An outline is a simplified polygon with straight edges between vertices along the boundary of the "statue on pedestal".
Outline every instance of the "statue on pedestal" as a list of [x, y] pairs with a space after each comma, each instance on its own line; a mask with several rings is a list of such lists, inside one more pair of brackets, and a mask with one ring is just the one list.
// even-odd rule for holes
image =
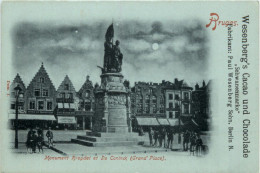
[[122, 68], [122, 65], [123, 55], [120, 50], [119, 45], [120, 43], [117, 39], [115, 46], [113, 43], [114, 31], [113, 24], [111, 24], [108, 28], [105, 36], [106, 40], [104, 44], [105, 49], [104, 60], [104, 64], [102, 69], [102, 73], [116, 73], [121, 72]]

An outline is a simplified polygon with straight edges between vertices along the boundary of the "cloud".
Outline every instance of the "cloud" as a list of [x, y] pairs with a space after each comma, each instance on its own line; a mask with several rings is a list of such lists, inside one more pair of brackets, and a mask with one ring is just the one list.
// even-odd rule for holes
[[[208, 37], [200, 21], [192, 19], [184, 22], [166, 21], [156, 21], [152, 22], [144, 21], [119, 21], [114, 24], [115, 36], [114, 40], [120, 40], [121, 51], [124, 55], [123, 64], [123, 71], [125, 78], [130, 80], [131, 84], [137, 81], [150, 81], [159, 82], [162, 80], [168, 80], [172, 81], [176, 77], [194, 82], [207, 78], [206, 72], [208, 59], [207, 46]], [[62, 24], [57, 21], [56, 23], [30, 23], [26, 22], [17, 24], [13, 31], [13, 58], [14, 70], [20, 73], [27, 84], [29, 83], [32, 77], [26, 74], [35, 74], [40, 66], [41, 62], [44, 62], [46, 67], [49, 71], [49, 74], [53, 79], [56, 89], [67, 73], [75, 84], [75, 88], [79, 89], [85, 80], [85, 75], [90, 75], [94, 83], [99, 81], [100, 70], [97, 65], [102, 66], [104, 53], [104, 37], [106, 30], [110, 23], [99, 21], [95, 23], [80, 23]], [[155, 42], [159, 46], [156, 51], [151, 48]]]

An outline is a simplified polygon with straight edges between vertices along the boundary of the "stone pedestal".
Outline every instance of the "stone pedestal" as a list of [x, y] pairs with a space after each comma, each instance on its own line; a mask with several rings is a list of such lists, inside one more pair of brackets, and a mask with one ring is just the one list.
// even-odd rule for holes
[[129, 133], [128, 120], [129, 115], [127, 109], [128, 104], [127, 103], [127, 98], [128, 94], [124, 85], [123, 84], [123, 75], [120, 73], [103, 73], [101, 76], [101, 86], [95, 92], [96, 105], [95, 114], [93, 118], [93, 131], [96, 132], [120, 133]]

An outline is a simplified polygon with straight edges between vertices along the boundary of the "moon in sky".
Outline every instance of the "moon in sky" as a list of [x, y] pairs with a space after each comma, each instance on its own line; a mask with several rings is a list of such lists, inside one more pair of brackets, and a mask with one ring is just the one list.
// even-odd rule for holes
[[154, 50], [158, 50], [159, 46], [158, 43], [153, 43], [152, 46], [153, 51]]

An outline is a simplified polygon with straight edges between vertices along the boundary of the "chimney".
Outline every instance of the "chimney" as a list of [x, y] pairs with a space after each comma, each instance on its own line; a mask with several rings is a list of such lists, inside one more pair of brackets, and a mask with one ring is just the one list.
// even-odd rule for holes
[[89, 77], [90, 79], [89, 75], [87, 75], [86, 80], [89, 81]]

